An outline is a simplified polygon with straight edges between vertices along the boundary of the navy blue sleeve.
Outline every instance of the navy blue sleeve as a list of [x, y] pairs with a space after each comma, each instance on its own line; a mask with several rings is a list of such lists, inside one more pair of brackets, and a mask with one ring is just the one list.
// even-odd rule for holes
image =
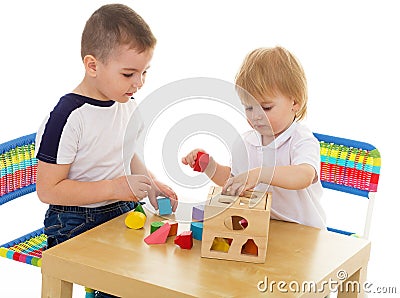
[[59, 147], [61, 136], [68, 119], [72, 112], [83, 105], [85, 102], [80, 100], [72, 94], [68, 94], [63, 96], [50, 114], [49, 118], [45, 125], [37, 155], [36, 155], [39, 160], [49, 163], [56, 164], [57, 162], [57, 155]]

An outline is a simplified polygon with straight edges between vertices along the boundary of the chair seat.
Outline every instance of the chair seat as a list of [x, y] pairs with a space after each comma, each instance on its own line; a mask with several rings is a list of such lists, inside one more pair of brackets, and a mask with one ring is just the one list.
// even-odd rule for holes
[[47, 236], [43, 232], [43, 227], [34, 231], [0, 246], [0, 256], [8, 258], [17, 261], [40, 267], [41, 263], [42, 252], [46, 247], [47, 241]]

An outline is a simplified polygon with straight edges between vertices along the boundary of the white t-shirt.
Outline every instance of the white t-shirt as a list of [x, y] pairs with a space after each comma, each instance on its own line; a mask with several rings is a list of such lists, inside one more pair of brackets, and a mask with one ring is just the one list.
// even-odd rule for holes
[[[305, 164], [311, 165], [319, 176], [320, 170], [320, 147], [318, 141], [307, 127], [297, 122], [294, 122], [290, 127], [276, 138], [274, 142], [266, 146], [262, 146], [260, 134], [254, 130], [244, 133], [241, 141], [235, 143], [232, 152], [232, 174], [237, 175], [241, 173], [246, 172], [250, 169], [263, 166], [283, 166]], [[326, 229], [325, 218], [325, 214], [320, 202], [323, 191], [318, 176], [309, 187], [299, 190], [289, 190], [265, 184], [259, 184], [255, 189], [261, 191], [267, 191], [272, 193], [272, 197], [271, 218], [298, 223], [323, 229]]]
[[[113, 101], [101, 101], [71, 93], [63, 96], [50, 114], [46, 118], [39, 129], [36, 138], [36, 155], [39, 160], [49, 163], [58, 164], [72, 164], [67, 178], [79, 181], [97, 181], [116, 178], [123, 175], [130, 174], [130, 162], [135, 152], [135, 144], [142, 128], [142, 121], [135, 112], [135, 119], [131, 118], [137, 104], [132, 100], [126, 103], [120, 103]], [[98, 207], [112, 203], [115, 201], [106, 201], [92, 204], [82, 207]], [[129, 122], [129, 133], [127, 131]]]

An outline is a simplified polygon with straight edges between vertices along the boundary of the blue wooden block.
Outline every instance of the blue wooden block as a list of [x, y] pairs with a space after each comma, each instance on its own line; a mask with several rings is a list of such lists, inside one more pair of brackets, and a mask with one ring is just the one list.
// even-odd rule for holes
[[158, 205], [159, 211], [159, 215], [167, 215], [172, 213], [172, 209], [170, 201], [170, 199], [166, 197], [160, 197], [162, 198], [157, 198]]
[[191, 222], [191, 226], [190, 229], [192, 232], [193, 238], [197, 240], [202, 240], [203, 226], [203, 222]]

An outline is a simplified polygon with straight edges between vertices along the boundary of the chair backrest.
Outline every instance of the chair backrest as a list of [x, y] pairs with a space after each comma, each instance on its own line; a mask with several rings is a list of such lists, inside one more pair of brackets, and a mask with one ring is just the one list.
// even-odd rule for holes
[[[36, 134], [31, 134], [0, 144], [0, 205], [4, 204], [19, 197], [21, 197], [36, 190], [37, 159], [35, 157], [35, 138]], [[46, 244], [46, 237], [43, 233], [43, 227], [4, 244], [0, 245], [0, 256], [14, 260], [37, 266], [41, 266], [41, 254]]]
[[0, 144], [0, 205], [8, 202], [16, 198], [35, 191], [36, 189], [36, 183], [37, 161], [34, 154], [35, 146], [35, 138], [36, 134], [31, 134]]
[[[363, 233], [362, 237], [368, 238], [369, 234], [374, 200], [374, 195], [377, 191], [381, 164], [381, 157], [379, 152], [373, 145], [363, 142], [342, 138], [316, 133], [314, 133], [315, 137], [319, 140], [320, 144], [321, 166], [320, 179], [323, 186], [325, 188], [347, 193], [358, 196], [364, 197], [369, 200]], [[348, 235], [354, 234], [351, 232], [345, 231], [329, 227], [328, 230]]]

